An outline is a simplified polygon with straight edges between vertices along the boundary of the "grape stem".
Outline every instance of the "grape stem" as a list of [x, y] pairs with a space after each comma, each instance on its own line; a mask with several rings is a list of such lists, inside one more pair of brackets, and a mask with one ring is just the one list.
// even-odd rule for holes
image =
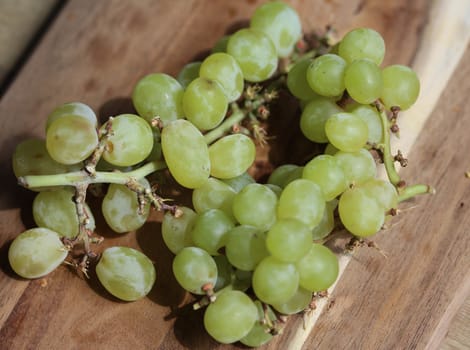
[[434, 194], [436, 190], [432, 187], [428, 185], [421, 184], [417, 184], [417, 185], [408, 186], [404, 188], [399, 191], [398, 201], [401, 202], [409, 199], [417, 195], [424, 194]]
[[207, 144], [210, 144], [216, 140], [221, 137], [235, 125], [241, 122], [245, 118], [245, 114], [241, 111], [236, 103], [232, 103], [231, 106], [232, 114], [227, 118], [216, 128], [210, 131], [203, 136]]

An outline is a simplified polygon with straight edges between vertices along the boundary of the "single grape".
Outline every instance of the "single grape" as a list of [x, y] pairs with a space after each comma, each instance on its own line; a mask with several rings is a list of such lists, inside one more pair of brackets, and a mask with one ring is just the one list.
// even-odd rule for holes
[[153, 140], [153, 145], [152, 149], [150, 153], [147, 157], [146, 160], [148, 161], [152, 161], [161, 160], [162, 158], [161, 134], [161, 133], [160, 129], [156, 128], [152, 128]]
[[351, 31], [345, 35], [339, 44], [338, 51], [339, 55], [345, 59], [349, 63], [359, 59], [368, 59], [372, 61], [377, 65], [381, 64], [385, 55], [385, 43], [381, 35], [375, 30], [368, 28], [358, 28]]
[[214, 45], [211, 50], [211, 53], [215, 53], [222, 52], [224, 53], [227, 52], [227, 44], [230, 37], [230, 35], [225, 35], [218, 39], [216, 43]]
[[324, 143], [329, 142], [325, 132], [325, 124], [327, 120], [331, 115], [342, 112], [342, 109], [331, 99], [324, 97], [319, 97], [308, 103], [305, 107], [301, 115], [300, 126], [302, 133], [311, 141], [319, 143]]
[[354, 100], [362, 104], [370, 104], [376, 100], [382, 95], [383, 87], [383, 82], [382, 73], [377, 65], [372, 61], [365, 59], [360, 59], [348, 64], [344, 76], [344, 81], [347, 92]]
[[277, 198], [279, 199], [283, 189], [279, 186], [274, 184], [265, 184], [266, 188], [267, 187], [276, 194]]
[[303, 168], [297, 165], [291, 164], [283, 164], [273, 170], [268, 179], [268, 184], [276, 185], [280, 187], [281, 189], [294, 180], [302, 176]]
[[216, 283], [214, 287], [214, 291], [218, 291], [231, 284], [235, 272], [233, 267], [230, 263], [225, 255], [222, 254], [214, 256], [213, 257], [217, 267], [217, 279]]
[[199, 77], [199, 73], [202, 62], [198, 61], [194, 61], [196, 62], [191, 62], [185, 65], [180, 71], [177, 76], [177, 79], [183, 88], [185, 88], [194, 80]]
[[180, 206], [178, 209], [182, 212], [177, 217], [170, 212], [166, 212], [162, 220], [162, 237], [166, 245], [170, 251], [176, 254], [182, 249], [193, 245], [191, 234], [197, 215], [191, 208]]
[[367, 124], [368, 130], [368, 142], [372, 144], [378, 144], [382, 142], [383, 133], [382, 128], [382, 124], [379, 113], [376, 108], [369, 105], [365, 105], [357, 103], [353, 103], [348, 105], [344, 110], [357, 116], [363, 120]]
[[244, 225], [234, 227], [228, 234], [225, 252], [230, 263], [235, 267], [241, 270], [250, 271], [254, 269], [262, 259], [269, 255], [266, 246], [266, 235], [256, 227]]
[[236, 194], [235, 190], [227, 184], [215, 178], [209, 178], [202, 186], [195, 189], [192, 194], [192, 203], [197, 213], [202, 213], [210, 209], [221, 209], [229, 218], [234, 218], [232, 210], [233, 200]]
[[402, 65], [391, 65], [382, 70], [383, 84], [383, 90], [381, 96], [382, 101], [389, 110], [392, 107], [398, 107], [402, 110], [405, 110], [412, 106], [416, 101], [418, 97], [420, 89], [420, 82], [415, 72], [409, 67]]
[[256, 182], [251, 175], [250, 175], [246, 172], [242, 173], [242, 174], [235, 177], [226, 179], [222, 179], [223, 182], [227, 184], [234, 189], [237, 193], [247, 185]]
[[234, 222], [222, 211], [218, 209], [211, 209], [199, 215], [196, 218], [193, 229], [191, 234], [192, 240], [195, 246], [203, 249], [211, 255], [218, 255], [221, 248], [225, 246], [228, 232], [234, 227]]
[[47, 228], [34, 228], [25, 231], [15, 238], [9, 247], [8, 256], [9, 261], [12, 268], [18, 275], [24, 278], [32, 279], [42, 277], [48, 274], [54, 270], [64, 261], [68, 254], [68, 252], [59, 237], [59, 234]]
[[324, 153], [324, 154], [329, 155], [334, 155], [339, 151], [335, 146], [330, 143], [328, 143], [325, 148]]
[[255, 300], [254, 303], [258, 311], [257, 316], [255, 323], [250, 331], [247, 335], [240, 339], [241, 343], [247, 346], [254, 347], [258, 347], [270, 341], [274, 337], [270, 332], [269, 326], [267, 325], [266, 318], [269, 318], [270, 321], [273, 321], [277, 319], [275, 314], [269, 306], [265, 304], [267, 311], [266, 313], [263, 306], [259, 300]]
[[284, 302], [271, 305], [278, 311], [282, 313], [288, 315], [296, 314], [302, 311], [307, 309], [310, 304], [312, 300], [312, 292], [303, 288], [299, 287], [295, 294], [291, 298]]
[[50, 125], [56, 120], [62, 117], [73, 116], [79, 116], [84, 118], [88, 120], [91, 125], [95, 128], [97, 127], [98, 123], [96, 115], [92, 109], [87, 105], [83, 103], [79, 102], [73, 102], [67, 103], [61, 105], [56, 108], [48, 115], [46, 123], [46, 132]]
[[290, 92], [296, 97], [301, 100], [306, 101], [310, 101], [318, 97], [317, 93], [314, 92], [310, 86], [307, 80], [307, 70], [310, 65], [312, 61], [309, 59], [304, 59], [294, 64], [294, 66], [288, 71], [287, 78], [287, 86]]
[[312, 236], [313, 240], [318, 240], [322, 239], [332, 232], [335, 226], [334, 211], [337, 206], [338, 200], [334, 199], [326, 203], [325, 209], [321, 220], [319, 224], [314, 228], [312, 232]]
[[377, 171], [377, 167], [374, 159], [370, 152], [365, 149], [362, 149], [357, 152], [348, 152], [338, 151], [334, 156], [337, 160], [343, 171], [348, 181], [348, 185], [358, 184], [363, 183], [371, 179], [376, 177]]
[[361, 187], [366, 192], [368, 196], [373, 197], [378, 203], [378, 204], [384, 208], [384, 211], [387, 211], [393, 208], [397, 208], [398, 204], [398, 194], [396, 189], [394, 185], [387, 181], [379, 179], [370, 179], [370, 180], [362, 184]]
[[125, 301], [133, 301], [141, 298], [148, 294], [154, 285], [156, 278], [156, 273], [155, 268], [151, 260], [144, 254], [130, 247], [111, 247], [104, 250], [96, 267], [96, 273], [99, 280], [106, 290], [116, 297]]
[[344, 81], [344, 77], [346, 66], [346, 61], [338, 55], [330, 54], [326, 54], [315, 58], [308, 68], [306, 74], [306, 78], [309, 85], [314, 92], [322, 96], [329, 97], [336, 97], [342, 95], [345, 89]]
[[368, 138], [368, 128], [366, 123], [360, 118], [354, 114], [343, 112], [332, 115], [325, 123], [325, 132], [330, 143], [340, 150], [348, 152], [354, 152], [358, 151], [364, 147]]

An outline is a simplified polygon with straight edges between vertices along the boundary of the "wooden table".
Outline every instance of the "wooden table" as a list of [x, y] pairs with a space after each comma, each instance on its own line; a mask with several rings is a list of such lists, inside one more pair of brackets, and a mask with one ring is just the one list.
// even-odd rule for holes
[[[203, 332], [200, 313], [189, 312], [185, 307], [174, 313], [171, 308], [188, 300], [172, 277], [169, 266], [172, 256], [164, 248], [160, 237], [158, 220], [153, 220], [135, 234], [117, 237], [102, 227], [97, 228], [106, 238], [105, 246], [120, 244], [133, 246], [147, 253], [157, 264], [158, 282], [149, 297], [134, 303], [117, 302], [92, 280], [84, 282], [64, 266], [42, 280], [28, 281], [17, 278], [8, 266], [7, 251], [12, 239], [23, 230], [33, 226], [30, 208], [33, 194], [18, 187], [11, 171], [11, 155], [17, 142], [32, 136], [43, 136], [44, 120], [53, 107], [63, 102], [81, 100], [103, 115], [125, 109], [133, 86], [140, 77], [150, 72], [176, 74], [183, 65], [209, 47], [232, 26], [247, 18], [261, 1], [189, 0], [142, 0], [133, 2], [114, 0], [105, 1], [79, 0], [65, 3], [40, 39], [14, 79], [9, 79], [0, 103], [1, 155], [3, 189], [0, 198], [0, 349], [56, 349], [60, 348], [139, 349], [201, 349], [228, 348], [232, 346], [219, 346]], [[371, 26], [382, 33], [387, 44], [386, 63], [426, 64], [424, 51], [440, 48], [438, 56], [450, 62], [455, 55], [451, 43], [460, 40], [465, 51], [449, 81], [440, 81], [450, 68], [438, 66], [421, 78], [426, 82], [423, 108], [409, 113], [409, 119], [421, 112], [430, 115], [418, 137], [414, 125], [404, 139], [417, 139], [408, 155], [411, 164], [400, 173], [410, 182], [426, 182], [436, 187], [437, 195], [417, 199], [407, 204], [391, 229], [377, 235], [375, 241], [388, 255], [384, 258], [374, 250], [362, 249], [355, 253], [311, 333], [302, 334], [302, 318], [291, 318], [284, 333], [265, 348], [274, 349], [302, 347], [306, 349], [411, 349], [438, 348], [451, 349], [470, 348], [470, 298], [465, 301], [470, 291], [470, 201], [470, 181], [464, 174], [470, 169], [469, 152], [470, 109], [467, 102], [470, 91], [470, 52], [468, 48], [469, 14], [466, 0], [450, 2], [417, 0], [412, 2], [401, 0], [390, 2], [353, 0], [346, 3], [316, 0], [306, 1], [299, 0], [290, 2], [300, 12], [305, 30], [320, 29], [331, 23], [341, 35], [355, 26]], [[0, 29], [18, 33], [9, 14], [30, 13], [33, 5], [37, 14], [26, 21], [33, 28], [39, 28], [40, 19], [56, 2], [17, 1], [0, 1]], [[460, 17], [467, 18], [466, 26], [435, 9], [441, 4], [461, 9]], [[438, 42], [429, 41], [430, 26], [440, 31], [452, 28], [457, 29], [454, 35]], [[28, 41], [28, 35], [12, 40], [12, 36], [4, 35], [7, 45], [1, 45], [3, 50]], [[8, 57], [10, 63], [0, 64], [3, 76], [9, 72], [12, 60]], [[4, 51], [0, 51], [2, 59], [8, 61]]]

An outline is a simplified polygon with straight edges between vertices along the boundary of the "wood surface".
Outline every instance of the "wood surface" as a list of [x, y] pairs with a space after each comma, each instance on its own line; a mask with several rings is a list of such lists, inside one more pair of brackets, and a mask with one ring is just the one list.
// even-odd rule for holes
[[[17, 278], [9, 268], [6, 256], [10, 241], [26, 227], [33, 227], [30, 209], [33, 194], [16, 186], [11, 170], [11, 153], [18, 142], [30, 136], [42, 136], [45, 117], [50, 110], [62, 102], [80, 100], [90, 105], [103, 116], [129, 110], [129, 96], [135, 82], [144, 74], [155, 71], [176, 74], [182, 65], [209, 48], [220, 36], [246, 19], [261, 1], [141, 1], [133, 3], [122, 1], [95, 2], [91, 1], [69, 1], [26, 65], [0, 102], [0, 125], [3, 131], [0, 151], [4, 189], [0, 196], [0, 336], [2, 349], [83, 348], [95, 347], [112, 349], [143, 348], [178, 349], [231, 348], [217, 345], [202, 330], [201, 315], [183, 306], [189, 299], [176, 284], [169, 268], [172, 256], [165, 249], [159, 235], [158, 216], [135, 234], [116, 237], [101, 225], [97, 230], [107, 238], [104, 246], [122, 244], [134, 246], [148, 254], [156, 262], [158, 282], [149, 297], [134, 303], [121, 303], [112, 298], [93, 279], [85, 282], [63, 266], [45, 279], [30, 282]], [[469, 292], [470, 239], [466, 230], [470, 216], [468, 207], [469, 181], [464, 175], [470, 166], [465, 153], [470, 147], [466, 99], [470, 91], [470, 85], [465, 78], [470, 72], [470, 54], [468, 50], [440, 98], [438, 93], [428, 104], [438, 102], [409, 156], [410, 164], [402, 173], [406, 180], [428, 182], [439, 190], [433, 198], [423, 197], [409, 203], [390, 229], [378, 235], [376, 241], [388, 256], [387, 260], [373, 250], [361, 249], [354, 256], [330, 298], [327, 306], [304, 344], [304, 349], [384, 349], [437, 348], [447, 329], [449, 323]], [[370, 26], [383, 33], [388, 49], [385, 64], [394, 63], [412, 64], [424, 45], [422, 35], [431, 18], [434, 1], [395, 1], [388, 5], [380, 1], [351, 1], [345, 4], [328, 1], [299, 1], [291, 2], [300, 12], [305, 29], [320, 29], [331, 23], [341, 35], [354, 26]], [[288, 321], [285, 333], [266, 347], [272, 349], [293, 347], [303, 320], [299, 317]], [[438, 70], [423, 77], [430, 80], [440, 75]]]

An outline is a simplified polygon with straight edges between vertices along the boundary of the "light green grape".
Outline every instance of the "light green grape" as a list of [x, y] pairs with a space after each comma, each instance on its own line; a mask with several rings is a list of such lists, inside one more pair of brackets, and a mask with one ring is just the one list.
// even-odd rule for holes
[[198, 61], [194, 61], [196, 62], [191, 62], [185, 65], [178, 74], [177, 79], [183, 88], [185, 88], [194, 80], [199, 77], [199, 73], [202, 62]]
[[234, 269], [228, 260], [225, 255], [221, 254], [220, 255], [212, 256], [215, 262], [217, 267], [217, 279], [216, 283], [214, 287], [214, 291], [220, 290], [232, 283], [232, 278], [235, 272]]
[[223, 182], [227, 184], [234, 189], [237, 193], [247, 185], [256, 182], [251, 175], [250, 175], [246, 172], [242, 173], [242, 174], [235, 177], [226, 179], [222, 179]]
[[295, 314], [307, 309], [310, 304], [312, 300], [312, 292], [303, 288], [299, 287], [295, 294], [291, 298], [286, 301], [282, 303], [273, 304], [274, 309], [283, 314], [290, 315]]
[[369, 59], [379, 66], [382, 62], [385, 54], [385, 43], [381, 35], [373, 29], [367, 28], [358, 28], [351, 31], [345, 35], [339, 44], [338, 51], [339, 55], [345, 59], [349, 63], [359, 59]]
[[202, 186], [195, 189], [192, 194], [192, 203], [197, 213], [202, 213], [210, 209], [221, 209], [229, 218], [234, 218], [232, 210], [233, 200], [236, 194], [235, 190], [227, 184], [215, 178], [209, 178]]
[[301, 177], [304, 168], [294, 164], [283, 164], [274, 169], [270, 175], [267, 182], [270, 184], [279, 186], [280, 188], [284, 188], [289, 183], [297, 178]]
[[312, 240], [311, 232], [307, 226], [301, 222], [295, 219], [279, 219], [268, 231], [266, 239], [266, 246], [271, 255], [283, 262], [295, 262], [302, 258], [307, 253], [310, 248], [310, 244]]
[[352, 103], [345, 108], [346, 112], [352, 113], [360, 118], [367, 124], [368, 130], [368, 142], [372, 144], [378, 144], [382, 142], [383, 133], [382, 128], [382, 124], [379, 113], [376, 108], [369, 105], [364, 105], [357, 103]]
[[[74, 191], [69, 188], [63, 188], [50, 191], [44, 191], [39, 193], [34, 199], [32, 208], [34, 220], [37, 226], [47, 228], [56, 232], [61, 236], [69, 238], [75, 238], [79, 232], [79, 223], [76, 206], [74, 202]], [[95, 227], [95, 221], [92, 212], [85, 202], [84, 207], [88, 222], [86, 226], [90, 231], [94, 231]]]
[[73, 102], [67, 103], [61, 105], [56, 108], [48, 115], [46, 123], [46, 132], [50, 125], [56, 120], [63, 117], [72, 116], [79, 116], [85, 118], [95, 128], [97, 127], [98, 123], [96, 115], [92, 109], [87, 105], [83, 103], [79, 102]]
[[106, 290], [119, 299], [126, 301], [134, 301], [143, 297], [149, 293], [155, 283], [156, 277], [156, 273], [155, 268], [151, 260], [141, 252], [129, 247], [111, 247], [104, 250], [96, 267], [96, 273], [99, 280]]
[[34, 228], [25, 231], [15, 238], [11, 244], [8, 251], [8, 259], [13, 270], [21, 277], [31, 279], [42, 277], [48, 274], [57, 268], [65, 259], [68, 254], [68, 252], [59, 237], [59, 234], [47, 228]]
[[139, 115], [150, 122], [154, 117], [159, 117], [165, 126], [169, 122], [180, 118], [184, 115], [182, 103], [183, 92], [183, 88], [179, 82], [169, 75], [161, 73], [152, 73], [140, 79], [135, 86], [132, 95], [132, 102]]
[[253, 271], [246, 271], [238, 269], [235, 269], [231, 283], [233, 289], [237, 290], [244, 291], [248, 290], [251, 286], [251, 282], [253, 273]]
[[383, 87], [383, 82], [382, 73], [377, 65], [372, 61], [364, 59], [354, 61], [347, 66], [344, 76], [344, 81], [346, 89], [351, 98], [362, 104], [370, 104], [376, 100], [382, 95]]
[[325, 124], [327, 120], [331, 115], [342, 112], [342, 109], [331, 99], [324, 97], [323, 98], [319, 97], [308, 103], [305, 107], [301, 115], [300, 126], [302, 133], [311, 141], [319, 143], [324, 143], [329, 142], [325, 132]]
[[415, 72], [409, 67], [402, 65], [392, 65], [383, 69], [382, 73], [383, 81], [383, 90], [380, 98], [388, 110], [392, 107], [398, 107], [402, 110], [405, 110], [412, 106], [416, 101], [418, 97], [420, 89], [420, 82]]
[[138, 116], [133, 114], [122, 114], [104, 124], [101, 129], [103, 130], [107, 128], [107, 124], [111, 122], [111, 133], [108, 137], [106, 147], [103, 153], [103, 158], [111, 164], [119, 166], [131, 166], [141, 162], [149, 156], [153, 148], [154, 137], [151, 126], [145, 120]]
[[231, 264], [238, 269], [246, 271], [251, 271], [256, 267], [261, 260], [268, 256], [268, 252], [266, 248], [266, 235], [256, 227], [241, 225], [235, 227], [228, 233], [225, 251], [227, 257]]
[[339, 150], [333, 145], [332, 144], [328, 143], [326, 147], [325, 146], [324, 154], [329, 155], [335, 155]]
[[255, 300], [254, 303], [258, 311], [258, 315], [254, 325], [248, 334], [239, 340], [241, 343], [247, 346], [254, 347], [258, 347], [270, 341], [273, 337], [264, 317], [268, 317], [271, 322], [277, 319], [277, 317], [268, 305], [264, 306], [267, 308], [267, 315], [265, 316], [265, 311], [262, 304], [259, 300]]
[[279, 199], [283, 189], [277, 185], [273, 184], [265, 184], [266, 188], [267, 187], [275, 193], [278, 199]]
[[393, 208], [397, 208], [398, 204], [398, 194], [396, 189], [394, 185], [387, 181], [379, 179], [370, 179], [370, 180], [362, 184], [361, 187], [367, 194], [368, 196], [373, 197], [382, 208], [387, 211]]
[[152, 130], [153, 138], [153, 145], [152, 149], [150, 153], [147, 157], [146, 160], [148, 161], [152, 161], [161, 160], [162, 158], [161, 136], [161, 130], [157, 128], [153, 128]]
[[278, 200], [276, 194], [269, 188], [261, 184], [255, 183], [246, 186], [234, 197], [232, 210], [235, 217], [240, 224], [253, 226], [258, 228], [263, 231], [268, 230], [274, 223], [276, 219], [276, 209]]
[[300, 260], [296, 263], [296, 267], [299, 273], [300, 279], [299, 283], [301, 287], [311, 292], [315, 292], [327, 290], [337, 279], [339, 271], [339, 266], [337, 257], [330, 249], [320, 244], [313, 243], [308, 253]]
[[365, 149], [361, 149], [360, 151], [356, 152], [348, 152], [338, 151], [334, 156], [337, 160], [343, 170], [346, 177], [349, 185], [351, 185], [363, 183], [371, 179], [376, 177], [377, 171], [377, 167], [374, 159], [370, 152]]
[[228, 101], [225, 95], [222, 87], [217, 81], [208, 79], [203, 77], [199, 77], [192, 81], [187, 87], [183, 95], [183, 108], [186, 118], [200, 130], [209, 130], [214, 128], [221, 123], [224, 118], [227, 111]]
[[[110, 184], [106, 194], [103, 199], [101, 209], [106, 222], [113, 231], [119, 233], [124, 233], [138, 229], [144, 225], [148, 217], [150, 210], [150, 202], [145, 204], [141, 213], [139, 211], [139, 204], [137, 194], [124, 185], [118, 184]], [[151, 187], [147, 180], [144, 178], [138, 181], [147, 188]]]
[[243, 73], [245, 80], [252, 82], [260, 82], [266, 80], [271, 77], [277, 68], [278, 61], [276, 49], [270, 38], [261, 31], [254, 29], [242, 29], [232, 34], [227, 44], [227, 53], [235, 58], [239, 65]]
[[335, 226], [334, 215], [334, 211], [337, 206], [338, 200], [334, 199], [334, 200], [327, 202], [325, 208], [322, 218], [318, 225], [312, 230], [312, 240], [318, 240], [322, 239], [332, 232]]
[[228, 232], [234, 227], [234, 222], [222, 211], [218, 209], [211, 209], [197, 216], [191, 235], [194, 245], [203, 249], [211, 255], [218, 255], [221, 248], [225, 246]]
[[216, 285], [217, 277], [217, 267], [215, 261], [207, 252], [200, 248], [194, 247], [185, 247], [178, 252], [173, 261], [172, 267], [174, 276], [180, 285], [186, 290], [192, 293], [202, 295], [207, 293], [202, 288], [209, 285], [213, 287]]
[[240, 175], [247, 171], [254, 161], [256, 153], [256, 148], [252, 139], [245, 135], [241, 134], [233, 134], [224, 137], [218, 140], [209, 147], [209, 154], [211, 165], [211, 176], [223, 179], [229, 179]]
[[368, 138], [368, 128], [366, 123], [360, 118], [354, 114], [342, 112], [344, 113], [333, 114], [325, 123], [325, 132], [328, 138], [329, 142], [341, 151], [352, 152], [358, 151], [364, 147]]
[[217, 41], [214, 45], [211, 50], [211, 53], [216, 53], [221, 52], [225, 53], [227, 50], [227, 44], [230, 37], [230, 35], [225, 35], [220, 38]]
[[204, 327], [211, 336], [220, 343], [227, 344], [235, 342], [247, 335], [253, 326], [257, 318], [257, 308], [251, 299], [244, 292], [233, 290], [227, 290], [218, 295], [216, 300], [208, 306], [204, 314]]
[[188, 120], [179, 119], [170, 123], [163, 128], [161, 136], [162, 148], [163, 154], [168, 167], [171, 173], [178, 183], [185, 187], [194, 189], [203, 185], [209, 177], [210, 171], [210, 163], [208, 147], [201, 132], [192, 124]]
[[191, 234], [197, 215], [192, 209], [181, 205], [178, 209], [181, 211], [181, 215], [175, 216], [170, 212], [166, 212], [162, 220], [162, 236], [163, 240], [170, 251], [176, 254], [182, 249], [193, 245]]
[[279, 57], [288, 57], [292, 52], [295, 45], [301, 37], [302, 31], [300, 19], [296, 11], [286, 3], [279, 1], [271, 1], [257, 7], [251, 18], [250, 27], [257, 29], [265, 33], [272, 41]]
[[326, 54], [315, 58], [308, 68], [306, 74], [306, 78], [309, 85], [313, 91], [322, 96], [329, 97], [341, 96], [345, 88], [344, 81], [344, 77], [346, 66], [346, 61], [338, 55], [330, 54]]
[[310, 65], [312, 61], [309, 59], [303, 59], [298, 62], [288, 71], [287, 76], [287, 86], [290, 92], [296, 97], [301, 100], [306, 101], [310, 101], [318, 97], [317, 93], [314, 92], [310, 86], [307, 80], [307, 70]]
[[216, 81], [220, 84], [229, 103], [230, 102], [237, 100], [242, 94], [244, 86], [244, 78], [240, 67], [235, 59], [231, 56], [225, 53], [213, 53], [204, 60], [201, 65], [199, 75], [204, 78], [211, 80]]

